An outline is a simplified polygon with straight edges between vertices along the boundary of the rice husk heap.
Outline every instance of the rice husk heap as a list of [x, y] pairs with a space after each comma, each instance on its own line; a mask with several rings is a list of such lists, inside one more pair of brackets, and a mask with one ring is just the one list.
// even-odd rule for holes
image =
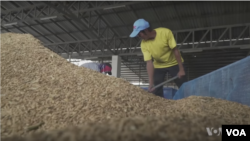
[[[74, 65], [58, 55], [43, 46], [39, 40], [28, 34], [4, 33], [1, 37], [1, 121], [2, 119], [1, 132], [2, 138], [9, 141], [20, 140], [45, 140], [46, 136], [57, 141], [67, 138], [69, 141], [86, 140], [146, 140], [146, 138], [150, 140], [201, 140], [205, 138], [208, 140], [218, 140], [218, 137], [213, 138], [209, 138], [205, 129], [206, 126], [221, 126], [221, 124], [250, 124], [250, 107], [237, 103], [224, 100], [207, 97], [191, 96], [187, 98], [175, 101], [162, 98], [147, 92], [139, 87], [133, 85], [123, 79], [107, 76], [92, 70]], [[26, 138], [21, 139], [21, 135]]]
[[47, 132], [43, 131], [34, 133], [24, 137], [17, 136], [13, 136], [5, 139], [4, 141], [47, 141], [51, 140], [56, 141], [65, 141], [63, 140], [72, 141], [111, 141], [168, 141], [166, 140], [175, 141], [205, 141], [213, 141], [220, 140], [222, 136], [216, 136], [218, 133], [213, 136], [208, 136], [206, 129], [206, 127], [213, 127], [214, 129], [218, 129], [221, 122], [218, 121], [218, 120], [206, 117], [196, 117], [189, 115], [169, 115], [169, 116], [142, 118], [130, 118], [114, 119], [104, 122], [98, 124], [93, 122], [86, 123], [80, 127], [69, 127], [64, 129], [48, 131]]

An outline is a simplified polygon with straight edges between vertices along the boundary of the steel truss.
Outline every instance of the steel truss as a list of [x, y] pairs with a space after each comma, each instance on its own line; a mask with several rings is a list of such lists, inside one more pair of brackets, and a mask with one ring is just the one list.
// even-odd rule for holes
[[[17, 22], [26, 22], [31, 21], [38, 20], [49, 17], [63, 17], [64, 15], [63, 13], [59, 12], [55, 9], [46, 4], [35, 4], [37, 5], [32, 5], [25, 7], [17, 8], [10, 10], [2, 10], [1, 15], [1, 24]], [[125, 5], [127, 6], [139, 3], [143, 3], [141, 2], [125, 2], [119, 1], [113, 2], [110, 4], [105, 3], [107, 2], [89, 1], [71, 1], [67, 2], [50, 2], [53, 4], [57, 7], [61, 4], [68, 7], [66, 8], [68, 9], [63, 9], [63, 11], [69, 10], [75, 15], [77, 19], [91, 15], [91, 12], [99, 10], [103, 10], [108, 9], [111, 7], [117, 7]], [[17, 17], [21, 17], [22, 18], [17, 18]], [[75, 18], [71, 19], [74, 20], [74, 19]]]
[[[14, 10], [10, 11], [4, 11], [1, 17], [2, 29], [7, 31], [11, 30], [9, 28], [5, 28], [4, 25], [15, 22], [22, 22], [26, 26], [30, 28], [35, 32], [39, 34], [40, 37], [44, 37], [46, 39], [53, 44], [53, 42], [45, 36], [49, 35], [43, 35], [26, 23], [29, 21], [35, 21], [39, 25], [40, 25], [48, 31], [53, 35], [63, 42], [64, 42], [58, 35], [52, 32], [41, 23], [38, 21], [49, 16], [58, 17], [62, 17], [65, 15], [69, 17], [65, 19], [68, 21], [83, 34], [85, 35], [85, 33], [75, 25], [72, 21], [76, 21], [85, 27], [85, 29], [94, 33], [98, 40], [103, 42], [97, 44], [92, 42], [97, 48], [101, 45], [103, 45], [104, 41], [99, 39], [106, 37], [112, 33], [114, 39], [116, 32], [108, 26], [106, 21], [97, 13], [94, 11], [98, 10], [121, 5], [126, 5], [128, 6], [132, 4], [141, 3], [139, 2], [112, 2], [112, 4], [106, 5], [102, 2], [103, 3], [91, 2], [74, 2], [58, 3], [48, 2], [45, 4], [40, 4], [22, 8], [18, 8]], [[48, 48], [57, 53], [63, 53], [67, 52], [70, 58], [72, 58], [72, 53], [78, 48], [82, 48], [86, 49], [90, 52], [92, 52], [92, 48], [90, 48], [84, 44], [78, 43], [73, 45], [71, 44], [60, 44], [55, 47], [51, 46], [47, 46]], [[66, 33], [76, 40], [77, 39], [71, 35], [71, 33], [66, 31], [65, 29], [52, 19], [53, 20], [49, 19]], [[93, 13], [98, 15], [98, 17], [93, 23], [93, 18], [90, 17]], [[22, 30], [21, 27], [13, 25], [15, 29], [16, 28], [25, 34], [25, 30]], [[89, 14], [89, 18], [84, 18], [86, 19], [80, 20], [82, 16], [86, 16], [86, 14]], [[105, 29], [103, 30], [100, 28], [103, 24], [104, 22]], [[105, 48], [107, 48], [108, 43], [106, 39], [106, 44]], [[79, 56], [83, 56], [79, 51], [78, 54]], [[108, 50], [112, 53], [115, 54], [112, 50]], [[85, 10], [79, 10], [83, 8]], [[124, 41], [121, 42], [125, 43]], [[87, 37], [90, 38], [92, 37]]]
[[[55, 7], [51, 7], [48, 3], [29, 6], [22, 8], [17, 8], [11, 11], [5, 10], [2, 15], [1, 22], [3, 26], [3, 23], [18, 22], [22, 21], [29, 27], [40, 35], [36, 37], [43, 37], [51, 43], [45, 45], [58, 54], [67, 53], [77, 52], [77, 55], [82, 57], [95, 56], [110, 56], [114, 52], [116, 54], [123, 55], [140, 54], [140, 47], [139, 49], [140, 39], [132, 39], [126, 36], [121, 37], [114, 28], [109, 26], [106, 20], [102, 18], [103, 14], [99, 14], [97, 10], [102, 10], [105, 8], [125, 5], [133, 11], [135, 10], [130, 5], [141, 2], [114, 2], [110, 3], [102, 2], [49, 2]], [[249, 24], [245, 24], [243, 25], [236, 25], [198, 29], [194, 29], [179, 31], [173, 31], [175, 37], [179, 45], [177, 46], [181, 49], [193, 49], [192, 51], [197, 51], [195, 49], [200, 48], [211, 49], [239, 47], [249, 45], [249, 34]], [[55, 21], [51, 19], [51, 21], [59, 26], [64, 32], [62, 33], [53, 33], [44, 26], [42, 26], [52, 34], [43, 35], [34, 29], [32, 26], [25, 23], [30, 20], [37, 22], [37, 25], [44, 25], [37, 20], [49, 16], [62, 16], [68, 11], [73, 15], [65, 19], [78, 29], [78, 31], [68, 32]], [[90, 36], [88, 40], [78, 40], [70, 33], [80, 32], [84, 35], [86, 35], [85, 31], [93, 31], [99, 38], [94, 39]], [[67, 34], [76, 40], [75, 41], [69, 42], [65, 42], [58, 36], [61, 34]], [[85, 23], [86, 30], [79, 29], [72, 21], [80, 20]], [[63, 42], [58, 43], [54, 43], [45, 36], [53, 35]], [[234, 30], [242, 30], [241, 35], [239, 32], [238, 37], [234, 37], [231, 35], [236, 35]], [[61, 5], [66, 6], [61, 11], [55, 10]], [[129, 25], [123, 25], [118, 27], [125, 27], [129, 29]], [[23, 32], [20, 26], [16, 26], [16, 28]], [[112, 47], [103, 46], [103, 42], [107, 44]], [[3, 31], [9, 29], [2, 26]], [[133, 12], [137, 18], [138, 17], [135, 12]], [[154, 8], [152, 5], [151, 3], [151, 7]]]
[[[113, 36], [112, 37], [111, 41], [107, 41], [106, 39], [106, 43], [104, 40], [101, 40], [102, 34], [101, 36], [100, 32], [95, 32], [95, 28], [92, 24], [92, 26], [88, 25], [88, 23], [86, 19], [78, 19], [76, 15], [74, 15], [68, 7], [64, 5], [60, 4], [59, 5], [59, 6], [56, 5], [51, 2], [43, 2], [45, 3], [51, 7], [57, 10], [58, 12], [63, 14], [69, 18], [73, 17], [77, 23], [79, 23], [83, 28], [88, 29], [88, 28], [92, 30], [92, 33], [98, 41], [98, 44], [92, 42], [92, 44], [98, 45], [103, 45], [103, 48], [107, 49], [107, 53], [108, 52], [111, 54], [115, 55], [118, 53], [113, 50], [111, 50], [110, 44], [111, 44], [115, 36], [118, 36], [109, 26], [106, 22], [106, 21], [102, 19], [103, 21], [106, 25], [111, 31], [109, 31], [114, 33], [109, 35]], [[125, 64], [129, 69], [137, 75], [138, 75], [137, 73], [133, 71], [133, 70], [129, 65]], [[80, 44], [78, 44], [72, 48], [77, 48], [75, 47], [80, 46]], [[121, 59], [126, 61], [126, 59], [122, 57], [121, 58]], [[78, 55], [81, 55], [80, 51], [79, 53], [78, 51]], [[70, 46], [69, 43], [68, 46]], [[101, 16], [100, 18], [102, 18]]]
[[[199, 52], [203, 50], [219, 49], [226, 48], [242, 48], [250, 46], [250, 23], [248, 24], [238, 25], [234, 25], [218, 27], [205, 28], [185, 30], [179, 31], [173, 31], [173, 34], [177, 42], [177, 46], [181, 51], [186, 52]], [[117, 37], [116, 39], [108, 37], [104, 38], [100, 38], [101, 41], [111, 43], [109, 47], [112, 51], [114, 51], [119, 55], [123, 56], [136, 55], [141, 55], [140, 44], [140, 40], [131, 39], [127, 35], [122, 37]], [[105, 47], [101, 48], [98, 46], [93, 45], [96, 44], [100, 45], [102, 43], [96, 39], [92, 39], [90, 40], [85, 40], [68, 42], [58, 43], [45, 44], [45, 46], [52, 46], [56, 48], [59, 45], [70, 45], [75, 47], [78, 49], [74, 52], [81, 52], [84, 57], [94, 57], [92, 56], [101, 57], [110, 56], [113, 54], [108, 53]], [[123, 44], [120, 40], [129, 43], [129, 45]], [[68, 52], [63, 52], [66, 53]]]
[[[84, 31], [89, 31], [93, 32], [99, 36], [97, 37], [103, 38], [107, 38], [107, 36], [112, 36], [113, 40], [117, 37], [113, 35], [118, 33], [106, 24], [108, 23], [95, 11], [106, 9], [110, 7], [115, 7], [124, 5], [129, 6], [133, 4], [142, 3], [140, 2], [111, 2], [108, 4], [104, 2], [50, 2], [50, 3], [35, 5], [22, 8], [18, 8], [14, 10], [9, 11], [7, 10], [3, 12], [1, 20], [2, 25], [5, 25], [5, 23], [21, 22], [32, 29], [34, 32], [38, 33], [39, 37], [43, 37], [49, 42], [54, 43], [46, 37], [53, 35], [58, 39], [64, 42], [56, 33], [53, 33], [41, 23], [40, 24], [39, 19], [44, 18], [49, 16], [56, 17], [63, 17], [65, 14], [65, 12], [69, 12], [73, 15], [65, 19], [68, 21], [84, 35], [87, 37], [85, 33], [75, 25], [72, 21], [79, 21], [79, 19], [82, 19], [81, 22], [85, 22], [86, 26], [86, 30]], [[84, 50], [88, 49], [89, 53], [93, 51], [84, 45], [78, 44], [72, 45], [76, 47], [74, 47], [73, 48], [71, 44], [67, 45], [57, 45], [57, 47], [46, 46], [55, 52], [60, 54], [61, 53], [66, 53], [73, 52], [75, 48], [80, 45], [80, 46], [84, 46]], [[47, 35], [43, 35], [36, 31], [31, 25], [27, 25], [28, 20], [36, 21], [37, 25], [41, 25], [44, 28], [52, 34]], [[77, 41], [77, 39], [71, 35], [71, 32], [68, 32], [56, 22], [52, 19], [50, 19], [53, 23], [60, 27], [64, 32], [64, 34], [67, 34]], [[97, 43], [93, 42], [96, 48], [101, 48], [102, 43]], [[56, 10], [62, 5], [66, 7], [60, 11]], [[21, 30], [19, 26], [13, 26], [25, 34], [25, 31]], [[127, 46], [128, 44], [122, 40], [118, 38], [120, 43], [121, 42]], [[1, 26], [3, 30], [9, 31], [11, 29]], [[86, 16], [87, 14], [88, 18], [82, 18], [82, 16]], [[104, 26], [104, 29], [100, 29]], [[79, 52], [78, 55], [82, 55]], [[99, 16], [97, 17], [92, 17], [93, 16]], [[87, 38], [92, 38], [91, 36]], [[106, 39], [106, 43], [108, 42]], [[52, 8], [51, 3], [53, 6]], [[99, 41], [101, 40], [96, 39]]]

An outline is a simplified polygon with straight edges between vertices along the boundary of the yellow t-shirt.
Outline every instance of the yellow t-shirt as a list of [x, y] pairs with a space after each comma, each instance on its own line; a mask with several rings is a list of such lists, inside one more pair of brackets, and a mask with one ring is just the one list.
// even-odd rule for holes
[[[155, 39], [146, 41], [144, 40], [142, 40], [141, 45], [141, 49], [144, 57], [144, 61], [148, 61], [152, 59], [153, 56], [154, 62], [154, 68], [164, 68], [173, 66], [178, 64], [178, 63], [175, 57], [173, 50], [176, 46], [176, 42], [173, 35], [172, 31], [167, 28], [156, 28], [155, 31], [156, 31], [156, 35]], [[183, 58], [181, 56], [182, 62], [184, 62]]]

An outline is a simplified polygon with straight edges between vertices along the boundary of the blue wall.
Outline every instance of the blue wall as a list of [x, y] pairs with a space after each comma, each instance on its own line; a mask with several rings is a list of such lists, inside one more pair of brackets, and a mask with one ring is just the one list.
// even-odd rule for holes
[[243, 59], [224, 67], [205, 75], [185, 83], [184, 83], [176, 93], [173, 99], [176, 100], [184, 98], [192, 95], [201, 96], [206, 96], [218, 98], [231, 101], [236, 102], [250, 106], [250, 56]]

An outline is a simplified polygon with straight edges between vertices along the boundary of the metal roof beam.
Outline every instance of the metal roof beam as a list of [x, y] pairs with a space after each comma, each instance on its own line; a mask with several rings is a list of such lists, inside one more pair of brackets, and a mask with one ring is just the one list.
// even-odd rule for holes
[[[54, 33], [45, 26], [38, 21], [35, 20], [36, 22], [40, 24], [40, 25], [51, 33], [53, 34], [51, 35], [53, 35], [62, 41], [66, 42], [64, 40], [60, 38], [57, 34]], [[69, 36], [70, 36], [75, 40], [77, 40], [75, 37], [70, 34], [61, 26], [55, 22], [54, 21], [53, 19], [48, 19], [51, 21], [61, 29], [65, 32], [69, 34]], [[41, 11], [39, 12], [45, 14], [45, 12], [43, 11]], [[71, 46], [69, 45], [68, 47], [72, 50]], [[73, 47], [73, 52], [74, 52], [76, 47], [74, 49]], [[81, 55], [79, 52], [77, 53], [80, 55]]]
[[[35, 18], [19, 21], [21, 20], [16, 21], [12, 21], [9, 19], [6, 18], [9, 16], [5, 17], [2, 18], [3, 21], [3, 18], [6, 19], [8, 22], [5, 23], [21, 22], [24, 21], [28, 22], [29, 21], [40, 20], [40, 18]], [[132, 23], [129, 24], [116, 26], [112, 26], [112, 28], [129, 27], [130, 27], [134, 24]], [[170, 22], [177, 21], [179, 20], [176, 18], [172, 18], [174, 19], [167, 19], [160, 21], [166, 23], [167, 25], [167, 22], [172, 21]], [[59, 16], [63, 17], [63, 14], [58, 14], [60, 15], [47, 15], [42, 17], [49, 17], [47, 16], [52, 17], [54, 16], [61, 17]], [[243, 14], [249, 15], [250, 13], [250, 12], [243, 12], [239, 13], [233, 13], [236, 14], [245, 15]], [[226, 25], [224, 26], [217, 26], [218, 28], [223, 27], [229, 27], [234, 25]], [[56, 21], [54, 22], [64, 22], [68, 20], [58, 20]], [[159, 22], [153, 21], [148, 21], [152, 24], [158, 23]], [[202, 17], [203, 18], [215, 17], [218, 15], [212, 15], [214, 16]], [[196, 17], [184, 17], [183, 21], [184, 20], [186, 19], [184, 18], [191, 19], [189, 18], [194, 18]], [[84, 16], [86, 17], [82, 17], [80, 18], [87, 19], [89, 18], [89, 16]], [[69, 19], [70, 20], [72, 21], [76, 19], [77, 18], [71, 17], [73, 18]], [[45, 22], [42, 24], [49, 24], [53, 22], [51, 22]], [[40, 24], [31, 24], [29, 25], [34, 26], [38, 25]], [[98, 17], [100, 16], [91, 16], [94, 18]], [[27, 26], [18, 26], [21, 28], [25, 27]], [[100, 14], [101, 17], [105, 16], [102, 14]], [[195, 30], [199, 30], [202, 28], [198, 28]], [[185, 29], [187, 31], [191, 29]], [[240, 25], [245, 25], [243, 24], [237, 24]], [[90, 31], [88, 30], [82, 30], [85, 31]], [[211, 28], [209, 27], [207, 28], [205, 29], [207, 29]], [[37, 14], [39, 12], [38, 10]], [[2, 22], [0, 23], [4, 24]], [[120, 12], [115, 12], [118, 13]], [[114, 14], [113, 12], [112, 15]], [[231, 14], [233, 14], [232, 12]], [[86, 15], [88, 15], [87, 13]], [[9, 29], [11, 29], [10, 27]], [[202, 29], [204, 29], [203, 27]]]
[[[43, 2], [45, 3], [52, 7], [53, 7], [59, 12], [64, 14], [69, 17], [75, 17], [74, 13], [73, 15], [72, 13], [66, 6], [61, 4], [60, 7], [61, 5], [61, 9], [56, 7], [56, 6], [52, 4], [49, 2]], [[111, 42], [109, 44], [104, 42], [105, 41], [102, 41], [98, 35], [97, 35], [92, 31], [96, 37], [97, 37], [99, 41], [101, 41], [108, 50], [113, 54], [115, 54], [115, 52], [111, 50], [109, 46]], [[75, 20], [85, 28], [88, 28], [82, 20], [79, 19]], [[114, 38], [114, 35], [113, 36]]]
[[[43, 35], [39, 32], [24, 22], [25, 25], [38, 34], [46, 39], [51, 42], [54, 42], [48, 38], [47, 37]], [[21, 30], [21, 33], [28, 33], [28, 32], [21, 29], [17, 26], [15, 25], [12, 26], [16, 27], [16, 30], [17, 28], [20, 32]], [[59, 47], [55, 48], [55, 50], [53, 47], [53, 50], [50, 46], [49, 49], [51, 49], [53, 51], [57, 51], [58, 53], [58, 49], [61, 50], [59, 49], [63, 50]], [[5, 27], [0, 26], [3, 28], [9, 32], [11, 32], [9, 30], [4, 28]], [[18, 15], [17, 18], [20, 18]], [[6, 19], [2, 19], [3, 21]]]
[[[111, 33], [114, 35], [110, 38], [115, 40], [113, 42], [111, 39], [112, 43], [115, 42], [117, 32], [114, 31], [101, 16], [98, 16], [98, 17], [94, 23], [92, 24], [90, 24], [90, 20], [87, 21], [86, 19], [81, 19], [84, 20], [87, 24], [88, 22], [88, 27], [92, 29], [91, 33], [92, 32], [95, 33], [97, 36], [106, 38], [105, 42], [106, 41], [107, 44], [108, 33], [109, 34], [111, 30]], [[105, 29], [101, 34], [100, 32], [100, 28], [99, 30], [100, 26], [100, 22], [102, 22], [106, 25]], [[94, 26], [97, 21], [98, 21], [98, 25], [97, 30]], [[99, 14], [95, 12], [97, 15]], [[107, 49], [106, 47], [103, 49]], [[125, 42], [122, 43], [126, 44]], [[115, 53], [117, 51], [116, 49]], [[105, 35], [106, 33], [106, 37]]]
[[43, 4], [33, 4], [35, 5], [24, 6], [26, 7], [21, 7], [13, 9], [3, 10], [2, 12], [3, 14], [10, 13], [17, 13], [21, 11], [29, 10], [37, 7], [44, 7], [47, 5]]
[[[51, 7], [45, 4], [40, 4], [36, 5], [30, 6], [23, 8], [18, 8], [15, 10], [9, 10], [4, 12], [5, 14], [0, 15], [3, 17], [2, 20], [7, 18], [8, 17], [13, 20], [9, 20], [8, 22], [19, 22], [23, 21], [32, 20], [36, 19], [36, 20], [50, 16], [55, 16], [60, 17], [64, 15], [60, 12], [56, 14], [53, 13], [57, 10], [55, 10]], [[82, 7], [79, 8], [82, 10], [76, 9], [78, 10], [74, 10], [70, 7], [69, 7], [71, 3], [69, 3], [68, 8], [74, 15], [79, 15], [79, 13], [94, 11], [99, 10], [103, 10], [103, 9], [117, 6], [126, 5], [131, 5], [140, 3], [144, 3], [141, 1], [135, 1], [133, 2], [121, 2], [118, 4], [114, 4], [102, 6], [88, 7], [88, 4], [91, 4], [92, 2], [84, 2], [86, 4]], [[46, 10], [50, 12], [46, 14], [48, 15], [42, 16], [40, 14], [41, 12]], [[22, 18], [17, 20], [17, 19], [13, 18], [15, 17], [14, 14], [19, 14]], [[53, 4], [56, 6], [56, 7], [62, 3], [64, 2], [57, 2]], [[27, 19], [27, 17], [28, 15], [32, 17], [32, 18]], [[41, 11], [39, 10], [40, 8], [41, 10]], [[38, 12], [33, 12], [36, 11]], [[52, 11], [54, 12], [51, 12]], [[77, 17], [78, 19], [78, 16]], [[2, 24], [2, 21], [1, 22]]]
[[[206, 50], [215, 50], [220, 49], [218, 50], [225, 49], [239, 48], [242, 47], [249, 47], [249, 45], [239, 45], [235, 46], [228, 46], [212, 47], [214, 48], [207, 47], [201, 48], [199, 49]], [[106, 52], [104, 56], [104, 54], [102, 55], [97, 52], [93, 53], [94, 54], [88, 55], [86, 53], [85, 57], [103, 57], [107, 56], [108, 57], [113, 55], [111, 54], [106, 51], [103, 52]], [[118, 55], [123, 56], [140, 55], [142, 55], [140, 48], [138, 48], [136, 52], [132, 53], [121, 53], [119, 54], [118, 52]], [[187, 50], [191, 52], [194, 52], [195, 54], [196, 50], [197, 49], [188, 48], [190, 49], [180, 49], [180, 51], [187, 51]]]
[[[88, 51], [91, 52], [92, 55], [92, 50], [90, 50], [85, 46], [83, 44], [83, 42], [78, 42], [78, 41], [75, 43], [79, 43], [85, 47], [83, 48], [85, 49], [86, 47]], [[72, 25], [77, 29], [80, 31], [80, 28], [75, 25], [72, 21], [69, 21], [71, 24]], [[89, 38], [92, 38], [90, 36], [85, 33], [81, 31], [81, 34]], [[96, 43], [91, 42], [91, 45], [94, 44]], [[65, 18], [69, 20], [66, 16]], [[91, 46], [91, 47], [92, 47], [93, 46]], [[83, 51], [84, 51], [85, 50], [83, 50]]]
[[[59, 17], [62, 17], [63, 15], [64, 14], [58, 15], [56, 14], [58, 13], [48, 12], [47, 11], [51, 11], [54, 9], [48, 9], [50, 8], [46, 5], [42, 4], [38, 4], [33, 6], [34, 5], [29, 6], [24, 9], [19, 9], [21, 8], [14, 9], [14, 11], [7, 11], [3, 12], [8, 14], [3, 15], [2, 18], [3, 19], [5, 18], [9, 21], [5, 23], [7, 23], [25, 21], [29, 21], [30, 19], [33, 21], [34, 19], [38, 20], [42, 17], [45, 17], [57, 15]], [[198, 15], [194, 17], [195, 16], [187, 16], [182, 18], [182, 20], [193, 18], [206, 18], [220, 16], [226, 16], [234, 14], [238, 14], [240, 15], [245, 14], [249, 14], [249, 11], [243, 11], [245, 12], [235, 13], [236, 12], [231, 13], [229, 12], [221, 14], [223, 15], [218, 14], [214, 15]], [[39, 9], [48, 13], [47, 15], [40, 15], [42, 14], [38, 11]], [[15, 15], [21, 15], [21, 20], [17, 20], [15, 17], [17, 16]], [[158, 7], [163, 7], [167, 5], [171, 5], [171, 3], [168, 3], [168, 4], [157, 6]], [[29, 15], [35, 19], [30, 18], [27, 18], [27, 14], [25, 14], [25, 10], [28, 15]], [[176, 18], [174, 19], [167, 19], [169, 22], [169, 20], [173, 21], [174, 20], [179, 21], [178, 17], [176, 20]], [[76, 15], [82, 12], [81, 11], [80, 9], [79, 11], [75, 11], [79, 13], [75, 13]], [[84, 10], [89, 8], [83, 7], [80, 8], [84, 9]], [[89, 10], [86, 12], [91, 12], [91, 10]], [[19, 11], [15, 13], [15, 10]], [[122, 12], [128, 12], [126, 11], [121, 11]], [[107, 13], [110, 14], [115, 14], [113, 13]], [[105, 15], [107, 14], [102, 14], [102, 16]], [[120, 13], [120, 10], [119, 12], [117, 12], [115, 13]], [[141, 10], [140, 8], [137, 10]], [[1, 25], [1, 21], [0, 19], [0, 23]], [[30, 6], [31, 9], [29, 9]], [[145, 8], [143, 9], [148, 9], [146, 8]], [[43, 6], [45, 7], [42, 7]], [[28, 11], [27, 9], [28, 8]], [[9, 20], [10, 19], [12, 20]]]
[[[45, 29], [51, 33], [60, 40], [63, 41], [65, 40], [63, 40], [59, 37], [53, 33], [53, 32], [43, 25], [41, 25], [41, 23], [39, 21], [35, 20], [34, 21], [39, 24]], [[56, 52], [54, 53], [59, 53], [57, 49], [55, 51], [53, 47], [52, 51]], [[12, 2], [15, 6], [19, 6], [20, 8], [20, 5], [13, 2]], [[33, 31], [37, 31], [35, 30], [34, 29], [35, 28], [30, 27], [32, 26], [28, 26], [32, 29], [33, 29]], [[16, 17], [18, 17], [20, 20], [21, 16], [20, 18], [17, 14]], [[30, 15], [26, 15], [29, 16], [30, 18]], [[45, 37], [44, 34], [43, 37]], [[24, 21], [24, 23], [25, 23], [25, 22]], [[27, 24], [26, 23], [26, 25], [27, 25]], [[37, 33], [38, 33], [39, 32], [37, 32]], [[40, 33], [40, 35], [41, 35], [41, 34]], [[47, 38], [46, 37], [46, 39], [47, 39]]]
[[[43, 2], [45, 3], [56, 9], [58, 12], [65, 14], [65, 16], [72, 17], [76, 17], [66, 6], [61, 4], [60, 2], [60, 6], [62, 7], [58, 8], [50, 2]], [[108, 45], [110, 44], [106, 44], [104, 41], [100, 40], [100, 36], [99, 38], [95, 33], [92, 34], [100, 41], [105, 45], [103, 46], [106, 46], [110, 52], [114, 53], [110, 48]], [[85, 23], [81, 20], [80, 19], [76, 19], [76, 23], [77, 21], [80, 25], [81, 24], [82, 27], [87, 28], [89, 28], [85, 25], [87, 24]]]
[[[82, 59], [90, 57], [110, 57], [114, 54], [110, 54], [109, 52], [104, 52], [105, 53], [104, 55], [102, 51], [102, 55], [101, 53], [100, 55], [101, 52], [97, 52], [99, 51], [95, 52], [92, 54], [90, 54], [87, 52], [82, 53], [84, 54], [84, 57], [79, 56], [75, 54], [73, 56], [76, 58]], [[202, 48], [200, 49], [207, 50], [217, 50], [226, 49], [239, 48], [244, 46], [234, 46], [228, 47], [230, 46], [225, 46], [223, 47], [216, 47], [212, 48], [206, 47], [207, 48]], [[140, 48], [139, 50], [138, 48], [137, 52], [133, 53], [122, 53], [117, 55], [122, 56], [127, 56], [136, 55], [134, 56], [138, 55], [142, 55]], [[194, 54], [196, 50], [190, 49], [186, 49], [184, 50], [189, 50], [194, 52]], [[245, 47], [249, 47], [249, 45], [245, 45]], [[183, 51], [181, 48], [180, 51]]]
[[[216, 41], [212, 40], [211, 42], [211, 39], [203, 40], [205, 36], [209, 31], [211, 35], [211, 30], [215, 30], [229, 28], [244, 27], [245, 25], [245, 29], [250, 26], [250, 23], [246, 24], [238, 25], [236, 25], [217, 27], [204, 28], [198, 29], [200, 30], [195, 29], [176, 31], [171, 31], [174, 33], [178, 35], [182, 34], [182, 35], [186, 33], [187, 32], [191, 33], [189, 35], [189, 36], [187, 35], [186, 34], [186, 38], [181, 41], [176, 39], [178, 41], [176, 42], [183, 45], [181, 46], [186, 46], [183, 44], [186, 44], [185, 39], [187, 39], [191, 34], [196, 34], [196, 32], [205, 31], [201, 34], [200, 35], [204, 37], [197, 42], [194, 40], [195, 41], [194, 43], [190, 42], [187, 43], [192, 44], [196, 44], [195, 48], [197, 48], [201, 43], [202, 42], [207, 42], [208, 45], [210, 40], [210, 43], [215, 42], [216, 44]], [[92, 39], [90, 40], [81, 40], [78, 42], [87, 42], [97, 40], [99, 39]], [[229, 39], [223, 42], [229, 42], [227, 41], [233, 42], [237, 39]], [[131, 38], [128, 36], [124, 36], [120, 37], [116, 37], [119, 39], [120, 38]], [[67, 43], [76, 43], [79, 41], [73, 41], [71, 42], [64, 42]], [[106, 38], [107, 40], [111, 40], [111, 38]], [[228, 36], [233, 36], [231, 35], [232, 33], [230, 32], [229, 31], [230, 35]], [[225, 34], [225, 32], [221, 34], [221, 36]], [[54, 43], [57, 44], [64, 44], [62, 43]], [[220, 42], [224, 40], [219, 41], [218, 39], [217, 42]], [[104, 38], [100, 39], [103, 40], [104, 40]], [[239, 37], [238, 40], [236, 41], [239, 41]]]
[[[4, 18], [1, 19], [1, 23], [3, 24], [3, 20], [5, 19], [9, 22], [26, 22], [36, 20], [41, 20], [39, 19], [44, 18], [50, 16], [62, 16], [64, 15], [60, 15], [54, 14], [55, 10], [53, 12], [53, 9], [48, 6], [43, 4], [39, 4], [39, 5], [30, 6], [29, 5], [30, 9], [24, 8], [25, 9], [16, 8], [21, 10], [14, 12], [16, 11], [11, 11], [6, 14], [4, 14], [0, 15]], [[42, 12], [46, 13], [45, 14], [45, 16], [41, 15]], [[16, 18], [18, 16], [21, 18]], [[8, 18], [10, 19], [7, 19]]]
[[[118, 36], [119, 36], [118, 32], [113, 29], [115, 28], [111, 28], [110, 24], [109, 26], [106, 20], [96, 11], [97, 12], [95, 12], [106, 25], [116, 36], [116, 40], [117, 38], [121, 40], [121, 41], [125, 46], [129, 46], [127, 42], [122, 39], [119, 38]], [[115, 13], [117, 12], [114, 12], [115, 14], [120, 20], [123, 24], [124, 26], [125, 24], [121, 18], [118, 14]], [[128, 38], [128, 40], [131, 44], [131, 38]], [[131, 29], [127, 27], [128, 31]], [[119, 48], [120, 47], [116, 47], [114, 48]], [[116, 50], [118, 53], [118, 49]], [[122, 50], [119, 51], [122, 52]], [[114, 11], [113, 9], [112, 11]]]

